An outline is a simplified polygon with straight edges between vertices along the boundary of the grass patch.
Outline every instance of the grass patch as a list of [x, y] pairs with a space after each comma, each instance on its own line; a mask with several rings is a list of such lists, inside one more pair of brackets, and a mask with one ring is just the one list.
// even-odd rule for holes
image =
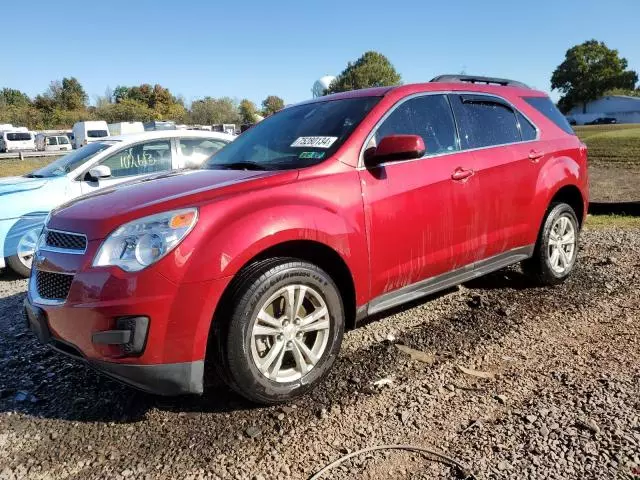
[[588, 215], [585, 224], [585, 228], [595, 228], [593, 229], [610, 227], [631, 228], [640, 228], [640, 217], [617, 215]]
[[640, 165], [640, 124], [621, 124], [619, 125], [581, 126], [575, 126], [574, 129], [581, 140], [584, 141], [588, 148], [589, 158], [589, 163], [625, 165], [632, 164]]
[[15, 176], [20, 176], [47, 165], [59, 157], [34, 157], [32, 158], [26, 158], [25, 160], [13, 159], [0, 159], [0, 177]]

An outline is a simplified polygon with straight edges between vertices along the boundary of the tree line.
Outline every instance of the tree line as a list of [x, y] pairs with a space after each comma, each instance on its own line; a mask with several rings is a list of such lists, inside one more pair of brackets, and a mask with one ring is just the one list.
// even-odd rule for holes
[[[173, 120], [179, 123], [200, 124], [205, 125], [222, 123], [251, 124], [258, 119], [257, 115], [268, 116], [284, 107], [283, 99], [272, 94], [263, 101], [260, 109], [247, 98], [238, 102], [228, 97], [215, 98], [208, 96], [195, 101], [187, 108], [183, 99], [160, 85], [120, 86], [98, 98], [94, 106], [88, 106], [88, 96], [77, 78], [71, 77], [52, 82], [46, 91], [32, 99], [21, 91], [9, 88], [0, 89], [0, 123], [10, 123], [35, 129], [56, 128], [67, 128], [79, 120], [101, 119], [111, 123], [121, 121]], [[627, 60], [619, 55], [618, 51], [597, 40], [589, 40], [567, 50], [564, 61], [553, 71], [551, 78], [551, 88], [559, 91], [562, 95], [558, 103], [559, 109], [565, 113], [580, 105], [584, 110], [588, 102], [609, 94], [640, 96], [637, 72], [629, 69]], [[388, 58], [378, 52], [368, 51], [354, 62], [349, 62], [324, 93], [328, 94], [363, 88], [399, 85], [403, 80]]]
[[105, 120], [109, 123], [132, 121], [172, 120], [178, 123], [209, 125], [224, 123], [243, 124], [256, 122], [260, 116], [269, 116], [284, 107], [284, 100], [277, 96], [271, 95], [264, 99], [260, 109], [249, 99], [238, 101], [228, 97], [215, 98], [209, 96], [193, 101], [188, 109], [182, 97], [175, 95], [168, 89], [158, 84], [144, 84], [137, 86], [118, 86], [112, 90], [108, 89], [103, 96], [98, 97], [94, 105], [89, 105], [88, 96], [80, 82], [74, 76], [51, 82], [46, 91], [32, 98], [19, 90], [5, 87], [0, 90], [0, 123], [9, 123], [19, 126], [25, 126], [33, 130], [46, 129], [69, 129], [76, 121], [91, 120]]

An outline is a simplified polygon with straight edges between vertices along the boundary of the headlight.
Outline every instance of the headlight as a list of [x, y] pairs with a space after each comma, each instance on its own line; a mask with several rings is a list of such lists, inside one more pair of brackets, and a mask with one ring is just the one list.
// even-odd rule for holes
[[118, 266], [126, 271], [138, 271], [158, 261], [176, 247], [192, 229], [197, 222], [198, 212], [194, 207], [189, 209], [177, 210], [149, 216], [124, 224], [107, 237], [98, 251], [94, 259], [93, 266]]

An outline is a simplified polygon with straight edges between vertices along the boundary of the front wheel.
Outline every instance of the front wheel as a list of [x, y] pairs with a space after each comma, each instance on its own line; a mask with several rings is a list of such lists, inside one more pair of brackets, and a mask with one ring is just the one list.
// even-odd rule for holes
[[18, 275], [25, 278], [29, 277], [33, 261], [33, 257], [35, 252], [36, 246], [41, 228], [36, 228], [25, 232], [18, 242], [16, 254], [6, 258], [5, 260], [7, 265]]
[[522, 264], [524, 271], [532, 277], [535, 282], [541, 285], [555, 285], [564, 282], [574, 269], [578, 251], [579, 225], [577, 217], [572, 207], [565, 203], [553, 203], [550, 207], [538, 236], [533, 256]]
[[244, 397], [256, 403], [273, 404], [288, 401], [307, 392], [323, 380], [333, 364], [340, 350], [344, 329], [344, 315], [343, 304], [335, 284], [328, 274], [315, 265], [294, 259], [279, 258], [267, 261], [250, 268], [241, 275], [230, 300], [227, 319], [217, 318], [217, 366], [228, 385]]

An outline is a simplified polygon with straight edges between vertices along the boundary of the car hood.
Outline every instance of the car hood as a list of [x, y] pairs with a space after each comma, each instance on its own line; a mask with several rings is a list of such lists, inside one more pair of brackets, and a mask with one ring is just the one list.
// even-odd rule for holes
[[298, 171], [250, 171], [228, 170], [188, 170], [148, 176], [112, 187], [99, 190], [94, 193], [77, 198], [55, 209], [48, 227], [62, 230], [86, 233], [89, 240], [103, 238], [116, 228], [126, 222], [148, 215], [174, 209], [201, 205], [224, 195], [237, 193], [266, 186], [275, 183], [290, 181], [297, 177]]
[[39, 189], [45, 185], [48, 181], [48, 179], [42, 178], [31, 178], [17, 176], [13, 177], [0, 178], [0, 195], [8, 194]]

